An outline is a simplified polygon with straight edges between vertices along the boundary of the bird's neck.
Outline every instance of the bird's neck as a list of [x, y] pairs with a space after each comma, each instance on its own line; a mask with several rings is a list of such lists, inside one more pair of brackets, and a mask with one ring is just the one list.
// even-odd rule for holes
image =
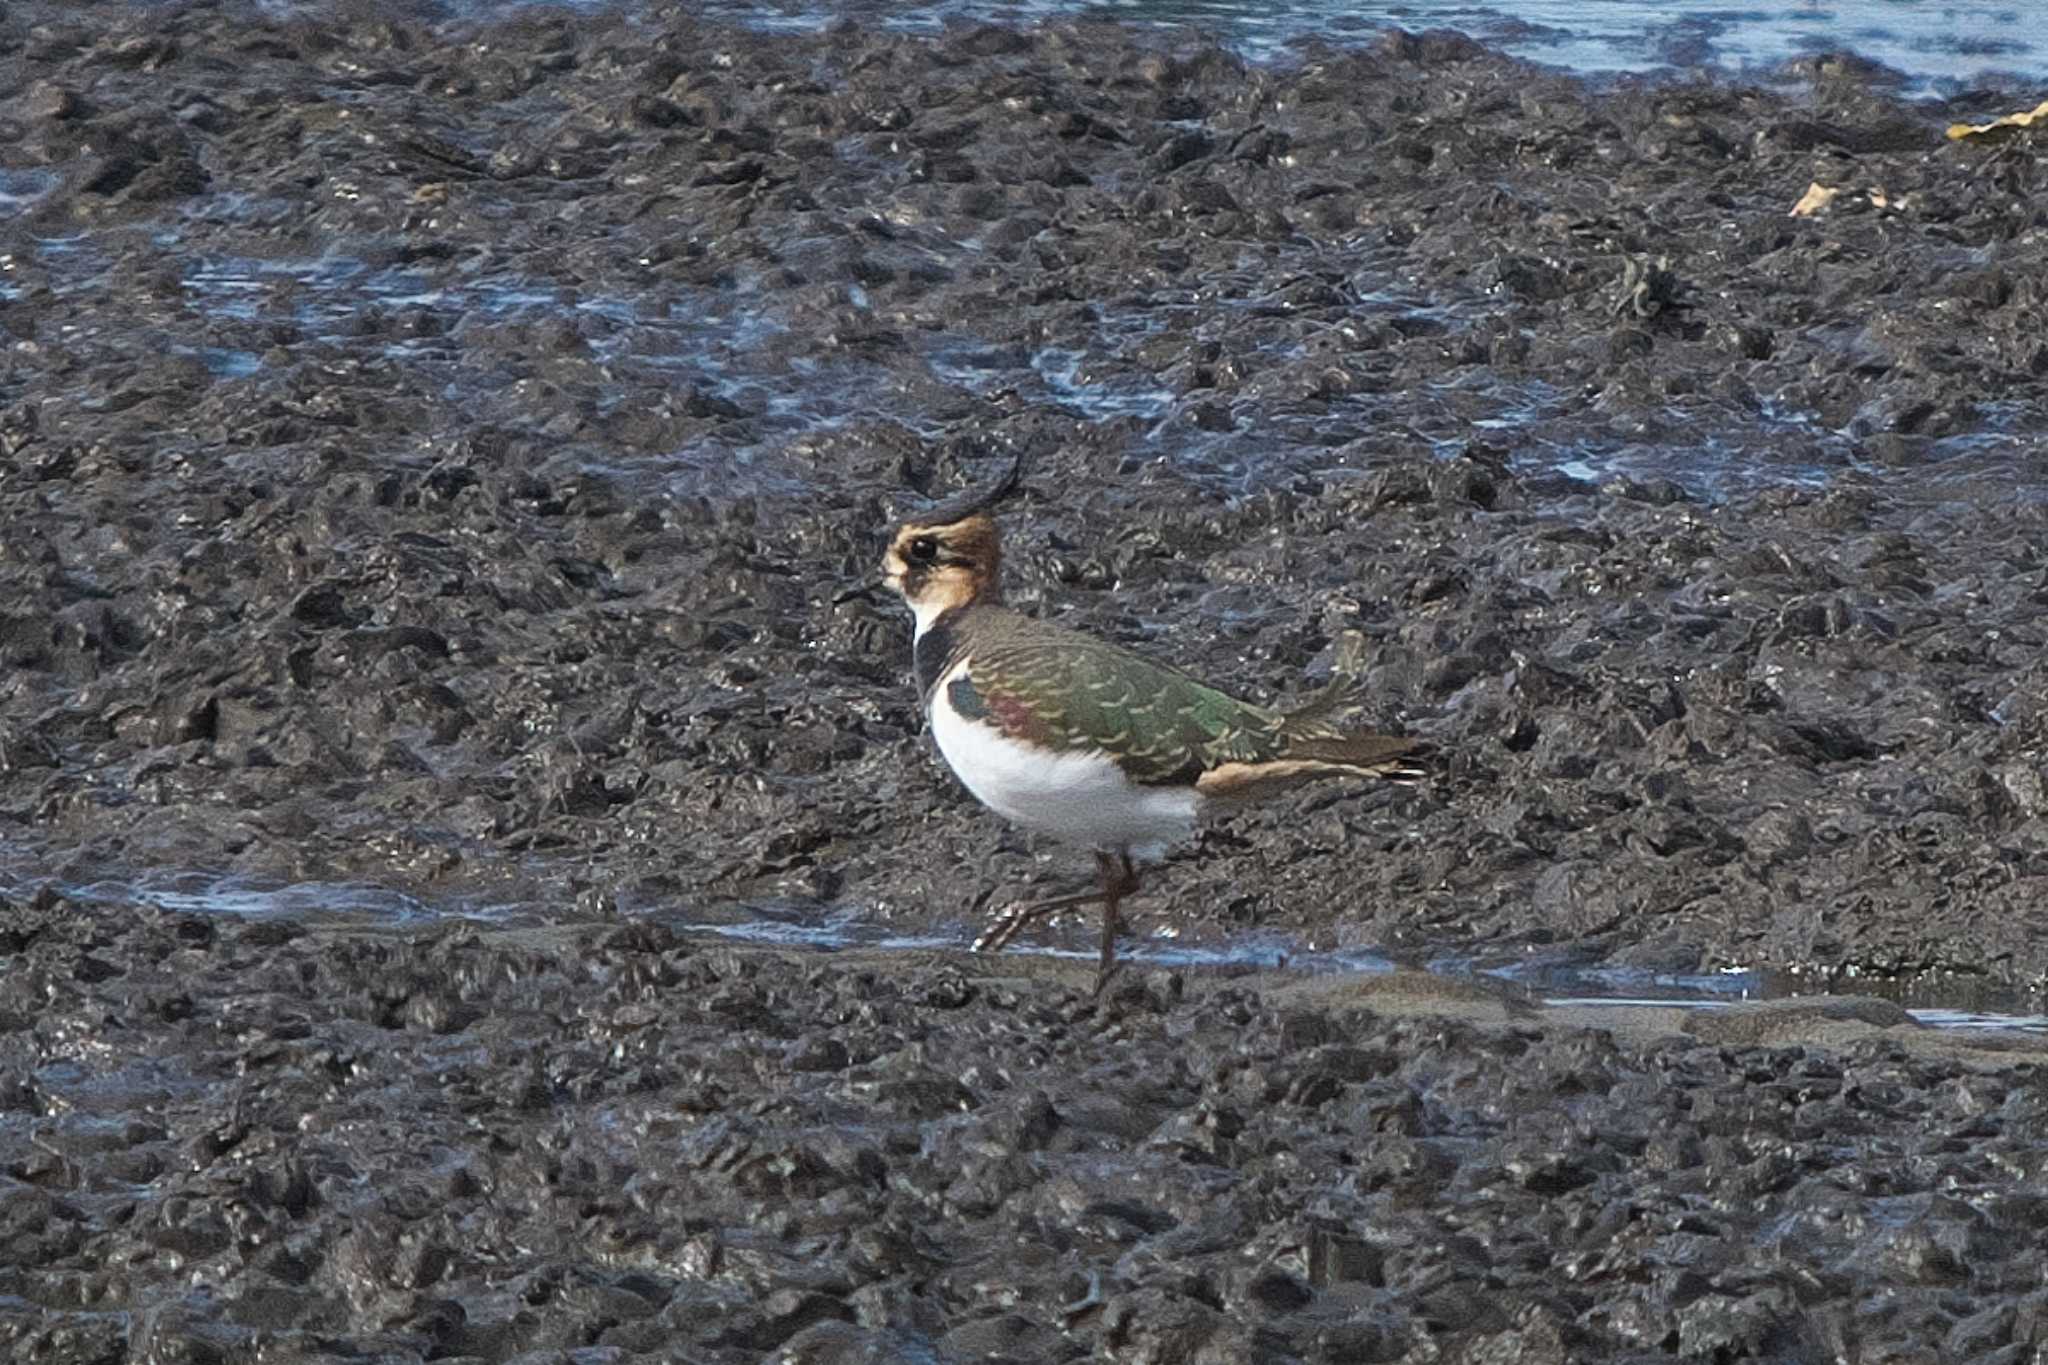
[[1000, 588], [992, 574], [958, 571], [934, 580], [909, 604], [915, 619], [915, 638], [920, 641], [941, 622], [979, 605], [1001, 605], [1002, 599]]

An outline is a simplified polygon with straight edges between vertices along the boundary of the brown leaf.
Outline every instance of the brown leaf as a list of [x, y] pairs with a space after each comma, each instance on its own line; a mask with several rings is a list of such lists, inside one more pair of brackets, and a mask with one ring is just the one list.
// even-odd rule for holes
[[2014, 113], [1985, 124], [1953, 124], [1947, 130], [1947, 137], [1952, 140], [1979, 139], [2010, 136], [2039, 122], [2048, 123], [2048, 100], [2029, 111]]

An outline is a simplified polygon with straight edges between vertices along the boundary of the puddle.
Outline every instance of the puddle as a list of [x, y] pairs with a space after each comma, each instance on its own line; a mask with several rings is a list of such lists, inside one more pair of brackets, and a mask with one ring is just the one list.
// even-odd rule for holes
[[[488, 419], [491, 397], [516, 376], [482, 372], [501, 358], [502, 348], [458, 346], [448, 340], [473, 327], [524, 326], [550, 329], [543, 353], [564, 366], [586, 365], [590, 382], [624, 396], [638, 385], [729, 408], [735, 419], [731, 437], [690, 441], [661, 457], [611, 471], [661, 482], [670, 493], [803, 497], [813, 490], [807, 481], [782, 475], [779, 448], [793, 438], [864, 414], [891, 414], [880, 367], [790, 354], [780, 343], [792, 327], [746, 280], [716, 291], [652, 282], [646, 294], [623, 295], [552, 283], [509, 272], [467, 274], [463, 264], [379, 265], [340, 255], [316, 258], [203, 257], [188, 263], [181, 281], [191, 303], [216, 318], [254, 325], [290, 324], [305, 334], [287, 347], [309, 344], [374, 351], [383, 358], [417, 368], [440, 366], [449, 391], [470, 393], [480, 419]], [[241, 376], [264, 363], [254, 351], [219, 348], [203, 357], [214, 372]]]
[[1707, 973], [1658, 973], [1639, 968], [1594, 965], [1564, 957], [1548, 957], [1508, 964], [1483, 964], [1461, 958], [1436, 959], [1428, 964], [1430, 970], [1455, 975], [1474, 974], [1492, 976], [1522, 985], [1552, 1003], [1612, 1002], [1619, 1004], [1688, 1004], [1715, 1005], [1782, 997], [1795, 993], [1760, 971], [1741, 970]]
[[[378, 266], [347, 256], [272, 260], [226, 257], [199, 257], [184, 271], [183, 284], [194, 300], [219, 316], [250, 320], [287, 318], [315, 328], [360, 319], [368, 308], [476, 310], [496, 318], [544, 320], [585, 312], [626, 324], [642, 320], [633, 301], [602, 295], [591, 295], [571, 286], [553, 286], [516, 275], [479, 275], [451, 280], [449, 270], [428, 270], [413, 266]], [[710, 330], [726, 335], [728, 319], [714, 315], [698, 319]]]
[[211, 373], [224, 378], [244, 378], [258, 373], [263, 368], [261, 357], [251, 351], [234, 348], [208, 346], [198, 347], [179, 346], [172, 348], [175, 354], [196, 356]]
[[[1720, 1009], [1748, 1002], [1815, 994], [1792, 989], [1787, 980], [1752, 971], [1677, 974], [1573, 963], [1557, 958], [1503, 965], [1483, 964], [1471, 958], [1443, 957], [1426, 964], [1431, 973], [1452, 977], [1486, 977], [1526, 986], [1546, 1006], [1627, 1009]], [[1369, 949], [1306, 950], [1284, 935], [1251, 935], [1216, 944], [1188, 944], [1157, 934], [1122, 944], [1119, 959], [1155, 968], [1240, 969], [1284, 968], [1305, 973], [1385, 974], [1397, 970], [1395, 961]], [[739, 941], [818, 950], [922, 951], [959, 949], [972, 936], [964, 926], [953, 933], [899, 934], [845, 911], [820, 921], [794, 917], [730, 922], [672, 919], [671, 926], [680, 932], [712, 935]], [[1927, 1006], [1907, 1010], [1929, 1027], [2048, 1033], [2048, 1015]], [[1096, 949], [1014, 941], [1004, 953], [1094, 962]]]
[[[781, 452], [806, 436], [866, 417], [916, 423], [924, 403], [901, 398], [901, 370], [834, 340], [755, 279], [680, 284], [647, 258], [605, 290], [502, 270], [493, 255], [391, 261], [345, 253], [265, 257], [261, 239], [290, 225], [297, 208], [285, 201], [228, 189], [193, 201], [175, 220], [37, 240], [6, 267], [0, 297], [36, 282], [86, 306], [119, 293], [121, 233], [144, 232], [175, 271], [177, 306], [198, 311], [230, 332], [195, 353], [223, 381], [260, 375], [272, 350], [317, 343], [412, 368], [487, 423], [526, 365], [557, 364], [623, 403], [656, 386], [733, 414], [663, 458], [641, 459], [633, 473], [681, 495], [806, 497], [806, 481], [781, 477]], [[937, 385], [986, 395], [1005, 390], [1092, 421], [1135, 423], [1140, 458], [1161, 458], [1188, 480], [1226, 496], [1357, 472], [1356, 457], [1332, 454], [1350, 437], [1382, 434], [1383, 400], [1364, 373], [1360, 391], [1328, 396], [1266, 386], [1264, 375], [1300, 359], [1318, 317], [1342, 334], [1367, 325], [1435, 344], [1512, 306], [1477, 282], [1471, 297], [1442, 299], [1401, 292], [1400, 254], [1357, 234], [1290, 249], [1281, 265], [1258, 255], [1196, 279], [1149, 275], [1087, 302], [1081, 336], [1034, 348], [962, 320], [928, 330], [901, 293], [847, 284], [843, 301], [909, 341]], [[935, 0], [904, 4], [716, 0], [698, 12], [770, 29], [823, 29], [836, 21], [922, 31], [961, 21], [1023, 24], [1083, 15], [1171, 33], [1216, 34], [1257, 60], [1299, 61], [1298, 38], [1361, 42], [1386, 28], [1456, 27], [1516, 54], [1589, 72], [1679, 66], [1766, 71], [1797, 55], [1846, 46], [1903, 71], [1922, 89], [1994, 67], [2048, 74], [2048, 48], [1998, 3], [1848, 10], [1802, 4], [1689, 6], [1681, 15], [1646, 0], [1526, 0], [1497, 4], [1420, 0], [1359, 6], [1314, 0], [1279, 6], [1225, 0]], [[1668, 479], [1696, 497], [1718, 501], [1779, 484], [1821, 486], [1858, 464], [1858, 441], [1802, 412], [1765, 405], [1752, 419], [1729, 419], [1711, 402], [1638, 416], [1478, 363], [1434, 391], [1408, 395], [1408, 435], [1444, 454], [1463, 449], [1476, 429], [1505, 444], [1518, 473], [1555, 473], [1596, 486], [1618, 478]], [[2048, 483], [2029, 456], [2030, 414], [2017, 408], [1929, 446], [1922, 478], [1890, 480], [1931, 500], [1992, 495], [2048, 501]], [[997, 249], [974, 237], [899, 224], [869, 250], [889, 273], [922, 268], [962, 277]], [[843, 240], [764, 240], [772, 255], [827, 281], [842, 270]], [[58, 183], [54, 171], [0, 169], [0, 218], [25, 212]], [[178, 342], [178, 311], [136, 320], [82, 305], [64, 327], [106, 334], [131, 323]], [[531, 361], [513, 346], [463, 346], [462, 329], [499, 325], [537, 328]], [[1209, 393], [1188, 375], [1204, 345], [1243, 367], [1242, 380]], [[239, 233], [250, 254], [187, 252], [182, 242], [201, 227]], [[525, 0], [462, 0], [437, 7], [443, 15], [482, 19], [520, 8]], [[580, 0], [575, 8], [640, 13], [638, 0]], [[320, 14], [330, 5], [279, 1], [276, 12]], [[1191, 317], [1185, 344], [1154, 344]]]
[[[225, 382], [258, 376], [276, 354], [348, 352], [415, 371], [483, 422], [525, 420], [518, 387], [535, 372], [591, 390], [604, 413], [659, 389], [707, 420], [672, 450], [617, 459], [598, 441], [584, 454], [620, 476], [679, 496], [805, 498], [816, 491], [791, 451], [800, 441], [863, 418], [917, 423], [923, 402], [905, 399], [901, 352], [868, 356], [827, 336], [752, 279], [737, 276], [712, 287], [627, 275], [608, 291], [511, 272], [480, 258], [383, 262], [343, 253], [277, 257], [179, 253], [179, 231], [160, 227], [151, 240], [176, 262], [177, 293], [165, 313], [137, 320], [93, 308], [119, 273], [112, 236], [41, 238], [9, 267], [5, 290], [39, 279], [75, 306], [65, 327], [85, 337], [131, 327], [153, 329]], [[1441, 300], [1382, 286], [1395, 266], [1367, 243], [1334, 242], [1277, 277], [1263, 259], [1090, 302], [1080, 337], [1034, 348], [964, 320], [942, 327], [883, 325], [901, 335], [937, 387], [986, 395], [1002, 392], [1091, 421], [1134, 423], [1133, 453], [1223, 497], [1359, 475], [1387, 435], [1370, 364], [1357, 374], [1358, 392], [1308, 394], [1304, 348], [1329, 344], [1336, 369], [1369, 329], [1433, 344], [1498, 315], [1502, 302], [1483, 293]], [[1404, 436], [1447, 457], [1465, 449], [1475, 434], [1504, 447], [1517, 474], [1559, 474], [1594, 487], [1621, 478], [1672, 482], [1693, 497], [1717, 502], [1779, 485], [1822, 486], [1858, 464], [1858, 441], [1797, 410], [1771, 404], [1735, 425], [1712, 404], [1610, 414], [1580, 392], [1477, 364], [1404, 398]], [[2048, 501], [2048, 481], [2027, 459], [2025, 410], [1985, 413], [1978, 431], [1931, 444], [1922, 471], [1892, 484], [1923, 485], [1930, 500], [1977, 493]], [[971, 272], [984, 246], [931, 231], [917, 238], [914, 255], [947, 272]], [[179, 337], [188, 309], [203, 313], [221, 332], [197, 350]], [[1199, 371], [1211, 359], [1239, 377], [1211, 391]], [[471, 328], [533, 328], [480, 345]], [[862, 287], [844, 295], [863, 314], [876, 310]], [[255, 207], [224, 195], [230, 219]]]
[[[282, 882], [191, 872], [144, 879], [61, 883], [57, 889], [73, 900], [104, 905], [138, 904], [175, 912], [387, 928], [429, 925], [455, 916], [503, 925], [554, 920], [551, 901], [520, 902], [473, 897], [429, 901], [389, 888], [353, 882]], [[1547, 1006], [1716, 1009], [1752, 1001], [1828, 994], [1801, 990], [1792, 977], [1744, 970], [1688, 974], [1591, 964], [1554, 954], [1510, 963], [1452, 954], [1427, 961], [1426, 971], [1448, 977], [1489, 978], [1524, 987]], [[758, 905], [733, 909], [756, 917], [713, 921], [649, 906], [637, 912], [660, 920], [678, 932], [794, 949], [926, 952], [960, 950], [973, 936], [965, 924], [927, 932], [899, 932], [854, 910], [842, 910], [819, 917], [806, 909], [764, 913]], [[1242, 934], [1221, 942], [1184, 942], [1170, 930], [1123, 941], [1120, 959], [1155, 968], [1211, 970], [1283, 969], [1310, 974], [1387, 974], [1399, 968], [1393, 959], [1370, 948], [1311, 949], [1282, 934]], [[1945, 1003], [1916, 992], [1899, 1000], [1914, 1017], [1933, 1028], [2048, 1033], [2048, 1014], [2030, 1013], [2016, 992], [1989, 998], [1981, 988]], [[1004, 953], [1091, 963], [1097, 954], [1088, 934], [1075, 934], [1071, 946], [1035, 941], [1013, 942]], [[35, 893], [39, 879], [16, 875], [0, 886], [0, 895], [25, 899]]]
[[429, 923], [446, 918], [449, 911], [429, 905], [405, 893], [368, 884], [319, 882], [267, 885], [259, 882], [197, 874], [155, 880], [72, 883], [58, 887], [70, 900], [101, 904], [141, 904], [168, 911], [219, 915], [252, 920], [300, 920], [323, 923], [367, 920], [389, 925]]
[[2030, 1032], [2048, 1032], [2048, 1015], [2015, 1015], [1989, 1014], [1971, 1011], [1943, 1009], [1909, 1009], [1908, 1012], [1925, 1024], [1935, 1027], [1958, 1029], [1982, 1029], [2015, 1030]]
[[[1910, 93], [1923, 96], [1967, 86], [1994, 72], [2035, 79], [2048, 73], [2048, 31], [2021, 21], [2027, 9], [1997, 0], [1953, 0], [1936, 6], [1901, 3], [1830, 5], [1784, 0], [1761, 3], [1691, 3], [1679, 9], [1653, 0], [1499, 0], [1493, 4], [1464, 0], [1297, 0], [1279, 5], [1248, 0], [838, 0], [830, 4], [791, 0], [706, 0], [695, 12], [769, 32], [819, 32], [840, 21], [906, 32], [936, 32], [949, 22], [1023, 24], [1075, 18], [1108, 19], [1173, 35], [1210, 35], [1253, 60], [1292, 60], [1304, 38], [1355, 45], [1391, 28], [1459, 30], [1526, 60], [1591, 74], [1702, 69], [1769, 75], [1800, 58], [1847, 49], [1900, 72]], [[452, 16], [484, 18], [519, 7], [523, 0], [443, 0], [440, 10]], [[637, 8], [619, 0], [568, 0], [582, 11]]]
[[[638, 383], [720, 406], [729, 416], [660, 459], [637, 459], [632, 474], [680, 495], [803, 497], [813, 490], [783, 455], [793, 443], [858, 418], [907, 419], [894, 362], [810, 336], [745, 278], [711, 289], [650, 281], [646, 293], [607, 293], [457, 261], [380, 264], [343, 254], [273, 259], [213, 254], [187, 259], [179, 279], [190, 305], [224, 322], [265, 330], [284, 323], [304, 335], [284, 348], [320, 343], [439, 373], [447, 392], [471, 394], [480, 421], [514, 376], [494, 369], [519, 348], [459, 345], [466, 328], [535, 327], [543, 359], [629, 400]], [[1029, 349], [961, 326], [910, 332], [928, 374], [940, 386], [987, 395], [1002, 391], [1094, 421], [1135, 421], [1139, 453], [1165, 460], [1184, 478], [1227, 496], [1358, 472], [1352, 456], [1332, 454], [1346, 438], [1376, 431], [1377, 393], [1318, 398], [1261, 388], [1264, 373], [1295, 359], [1320, 331], [1314, 317], [1346, 337], [1369, 325], [1427, 337], [1451, 334], [1497, 312], [1498, 301], [1479, 296], [1440, 302], [1371, 286], [1384, 273], [1370, 261], [1351, 259], [1274, 280], [1263, 262], [1091, 304], [1084, 340]], [[1479, 366], [1412, 398], [1414, 435], [1444, 455], [1462, 451], [1476, 429], [1506, 443], [1518, 473], [1557, 473], [1594, 485], [1622, 476], [1675, 482], [1693, 496], [1715, 501], [1781, 483], [1820, 486], [1851, 465], [1852, 442], [1794, 411], [1771, 410], [1738, 431], [1714, 430], [1712, 413], [1664, 412], [1644, 435], [1606, 436], [1582, 396]], [[109, 267], [101, 253], [79, 238], [39, 241], [40, 263], [60, 296], [92, 286]], [[259, 372], [268, 343], [234, 345], [235, 337], [200, 354], [209, 371], [231, 380]], [[949, 269], [969, 269], [981, 246], [930, 234], [919, 249]], [[1242, 384], [1212, 393], [1189, 382], [1204, 355], [1245, 369]], [[1985, 471], [1962, 451], [1941, 451], [1957, 478]], [[1999, 437], [1982, 453], [2011, 465], [2016, 438]], [[1186, 310], [1203, 321], [1160, 345]], [[1261, 414], [1254, 425], [1235, 411], [1240, 398]]]
[[59, 183], [59, 176], [53, 171], [39, 168], [23, 169], [0, 168], [0, 218], [15, 216], [30, 208]]

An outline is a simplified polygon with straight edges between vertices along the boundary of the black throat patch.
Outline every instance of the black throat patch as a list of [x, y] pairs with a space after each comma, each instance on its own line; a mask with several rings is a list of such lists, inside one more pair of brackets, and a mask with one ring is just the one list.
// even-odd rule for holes
[[940, 614], [916, 640], [913, 655], [914, 667], [921, 695], [928, 699], [953, 658], [957, 641], [956, 626], [959, 612], [957, 608]]

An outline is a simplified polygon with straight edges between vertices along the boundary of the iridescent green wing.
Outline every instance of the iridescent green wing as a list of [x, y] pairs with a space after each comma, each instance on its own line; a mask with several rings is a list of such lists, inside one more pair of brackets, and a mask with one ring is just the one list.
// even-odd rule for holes
[[1025, 640], [973, 651], [970, 668], [972, 697], [954, 695], [955, 706], [967, 702], [1013, 738], [1063, 751], [1102, 750], [1114, 757], [1133, 781], [1150, 784], [1194, 780], [1200, 773], [1229, 761], [1254, 762], [1273, 757], [1285, 746], [1278, 715], [1238, 700], [1176, 671], [1087, 636], [1064, 635], [1052, 640]]

